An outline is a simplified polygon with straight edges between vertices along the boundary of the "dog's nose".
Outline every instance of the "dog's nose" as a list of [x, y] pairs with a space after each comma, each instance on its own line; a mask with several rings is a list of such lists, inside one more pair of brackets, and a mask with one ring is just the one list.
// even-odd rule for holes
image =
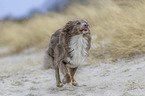
[[88, 27], [88, 24], [84, 24], [85, 27]]

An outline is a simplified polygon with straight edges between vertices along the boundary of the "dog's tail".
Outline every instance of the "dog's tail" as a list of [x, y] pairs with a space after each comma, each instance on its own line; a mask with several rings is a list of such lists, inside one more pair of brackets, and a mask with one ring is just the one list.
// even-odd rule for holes
[[45, 69], [49, 69], [52, 68], [53, 64], [53, 58], [46, 53], [45, 53], [43, 62], [43, 66]]

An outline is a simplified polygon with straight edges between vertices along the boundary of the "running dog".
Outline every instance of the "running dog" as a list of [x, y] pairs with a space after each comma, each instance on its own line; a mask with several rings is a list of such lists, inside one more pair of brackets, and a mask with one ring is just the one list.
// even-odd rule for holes
[[[74, 78], [75, 73], [77, 69], [84, 61], [88, 55], [88, 52], [90, 48], [91, 44], [91, 35], [88, 22], [86, 20], [82, 19], [78, 19], [76, 20], [67, 22], [65, 26], [55, 32], [51, 37], [48, 50], [46, 52], [44, 59], [44, 66], [45, 68], [49, 68], [51, 67], [55, 69], [55, 73], [57, 85], [57, 87], [61, 87], [66, 83], [72, 83], [72, 85], [76, 86], [77, 84], [76, 80]], [[64, 76], [64, 78], [61, 82], [59, 71], [59, 68], [60, 69]]]

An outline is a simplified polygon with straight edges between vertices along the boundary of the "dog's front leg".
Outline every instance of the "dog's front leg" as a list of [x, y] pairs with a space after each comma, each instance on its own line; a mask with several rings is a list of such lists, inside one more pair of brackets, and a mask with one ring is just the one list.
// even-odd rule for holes
[[57, 64], [55, 66], [55, 73], [57, 85], [55, 86], [59, 87], [63, 87], [63, 84], [62, 84], [60, 79], [59, 68]]
[[62, 61], [60, 65], [61, 70], [64, 76], [63, 83], [65, 84], [66, 83], [70, 83], [71, 81], [71, 75], [67, 68], [66, 64]]

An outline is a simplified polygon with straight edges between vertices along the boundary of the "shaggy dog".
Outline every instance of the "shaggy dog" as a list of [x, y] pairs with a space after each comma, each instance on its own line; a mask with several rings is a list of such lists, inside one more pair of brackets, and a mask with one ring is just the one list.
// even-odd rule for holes
[[[78, 20], [70, 21], [62, 28], [56, 31], [51, 37], [48, 50], [47, 51], [44, 58], [44, 67], [47, 68], [51, 67], [55, 69], [55, 73], [57, 85], [57, 87], [61, 87], [66, 83], [72, 83], [72, 85], [76, 86], [77, 84], [77, 83], [74, 78], [74, 75], [78, 67], [79, 66], [83, 63], [88, 54], [88, 52], [90, 48], [91, 43], [91, 39], [89, 25], [86, 20], [80, 19], [76, 19]], [[59, 68], [60, 69], [64, 76], [64, 78], [61, 83], [59, 72]]]

